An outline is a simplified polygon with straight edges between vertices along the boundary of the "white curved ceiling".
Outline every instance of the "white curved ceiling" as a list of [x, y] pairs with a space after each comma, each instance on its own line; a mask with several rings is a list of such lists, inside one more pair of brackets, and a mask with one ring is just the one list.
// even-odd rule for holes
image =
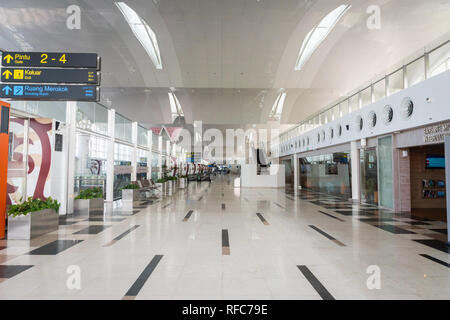
[[[102, 58], [102, 103], [117, 110], [129, 118], [145, 123], [167, 123], [171, 121], [168, 94], [169, 88], [173, 87], [183, 109], [188, 123], [198, 119], [211, 124], [246, 124], [267, 122], [270, 110], [281, 88], [286, 89], [287, 97], [281, 121], [285, 123], [295, 123], [316, 112], [337, 99], [436, 39], [450, 34], [450, 0], [350, 0], [345, 3], [353, 6], [309, 60], [302, 71], [293, 70], [303, 38], [325, 15], [344, 2], [332, 0], [125, 0], [148, 24], [157, 36], [163, 64], [163, 70], [156, 69], [112, 0], [0, 0], [0, 48], [7, 50], [97, 52]], [[66, 7], [77, 3], [81, 8], [81, 30], [66, 29]], [[369, 5], [379, 5], [381, 9], [381, 30], [369, 30], [366, 25], [367, 16], [366, 10]]]

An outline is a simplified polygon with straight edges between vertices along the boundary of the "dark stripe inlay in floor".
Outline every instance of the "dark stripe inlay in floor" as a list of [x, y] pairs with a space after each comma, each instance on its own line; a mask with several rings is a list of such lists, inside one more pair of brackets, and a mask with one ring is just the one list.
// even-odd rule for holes
[[74, 233], [72, 234], [97, 234], [101, 232], [110, 227], [112, 226], [110, 225], [93, 225], [91, 226], [90, 226]]
[[31, 255], [55, 255], [70, 248], [71, 247], [83, 241], [84, 240], [56, 240], [38, 248], [33, 250], [27, 254]]
[[126, 293], [125, 297], [133, 297], [137, 296], [147, 280], [155, 269], [158, 264], [162, 258], [164, 256], [162, 255], [155, 255], [148, 265], [146, 267], [142, 272], [137, 279]]
[[430, 256], [426, 254], [420, 254], [420, 256], [424, 257], [432, 261], [442, 265], [448, 268], [450, 268], [450, 264], [448, 263], [431, 256]]
[[325, 212], [319, 210], [318, 212], [327, 216], [331, 218], [335, 219], [339, 221], [343, 222], [345, 221], [341, 219]]
[[299, 265], [298, 268], [313, 287], [323, 300], [335, 300], [335, 299], [330, 293], [314, 275], [309, 269], [307, 266], [303, 265]]
[[309, 227], [313, 229], [324, 236], [330, 240], [334, 242], [338, 245], [342, 247], [346, 245], [344, 244], [330, 235], [313, 225], [309, 225]]
[[223, 229], [222, 232], [222, 254], [225, 255], [230, 255], [230, 251], [229, 238], [228, 231], [227, 229]]
[[189, 210], [189, 211], [184, 218], [183, 221], [188, 221], [188, 220], [192, 214], [193, 212], [193, 210]]
[[11, 278], [33, 267], [32, 265], [0, 265], [0, 279], [3, 278]]
[[256, 213], [256, 214], [264, 225], [269, 225], [269, 224], [266, 220], [262, 215], [261, 213]]

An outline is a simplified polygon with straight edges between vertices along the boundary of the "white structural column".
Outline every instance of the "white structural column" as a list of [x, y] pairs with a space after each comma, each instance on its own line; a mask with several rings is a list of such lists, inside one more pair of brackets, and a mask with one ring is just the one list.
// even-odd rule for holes
[[149, 152], [148, 150], [147, 163], [147, 178], [148, 180], [152, 178], [152, 161], [153, 155], [152, 151], [153, 143], [153, 134], [152, 130], [148, 130], [147, 133], [147, 145]]
[[294, 171], [294, 193], [297, 193], [299, 188], [299, 176], [298, 159], [299, 159], [297, 154], [295, 154], [293, 155], [294, 167], [293, 165]]
[[67, 136], [67, 176], [67, 194], [66, 213], [70, 214], [74, 212], [74, 200], [75, 196], [74, 187], [75, 162], [76, 150], [76, 120], [77, 106], [76, 102], [72, 101], [66, 101], [66, 114]]
[[[445, 139], [445, 159], [446, 163], [445, 168], [446, 182], [447, 180], [446, 187], [446, 194], [449, 195], [450, 189], [450, 140], [450, 136], [447, 136], [443, 139]], [[450, 197], [448, 196], [446, 197], [447, 211], [447, 244], [450, 244], [450, 222], [449, 224], [450, 218]]]
[[112, 203], [114, 198], [113, 199], [114, 185], [114, 154], [115, 132], [115, 109], [108, 109], [108, 133], [109, 139], [107, 145], [107, 153], [106, 170], [107, 174], [106, 183], [106, 201]]
[[158, 174], [158, 178], [162, 178], [162, 152], [163, 140], [161, 134], [158, 138], [158, 170], [159, 170]]
[[136, 181], [137, 179], [137, 162], [138, 152], [137, 147], [138, 123], [136, 122], [132, 122], [132, 141], [133, 147], [132, 156], [131, 167], [132, 165], [131, 181]]
[[350, 152], [351, 160], [351, 165], [352, 185], [351, 183], [352, 191], [352, 200], [357, 201], [361, 200], [360, 199], [360, 155], [359, 150], [357, 145], [357, 141], [352, 141], [351, 144], [351, 154]]

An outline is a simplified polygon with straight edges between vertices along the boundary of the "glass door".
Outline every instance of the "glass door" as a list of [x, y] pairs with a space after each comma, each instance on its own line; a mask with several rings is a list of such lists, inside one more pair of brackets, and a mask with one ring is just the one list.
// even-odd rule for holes
[[377, 152], [375, 148], [373, 149], [361, 150], [361, 157], [360, 155], [361, 163], [361, 201], [372, 204], [378, 204], [379, 200], [378, 191]]
[[378, 167], [380, 198], [380, 206], [392, 209], [394, 208], [393, 189], [393, 159], [392, 140], [392, 136], [386, 136], [388, 137], [378, 138], [378, 151], [379, 169]]

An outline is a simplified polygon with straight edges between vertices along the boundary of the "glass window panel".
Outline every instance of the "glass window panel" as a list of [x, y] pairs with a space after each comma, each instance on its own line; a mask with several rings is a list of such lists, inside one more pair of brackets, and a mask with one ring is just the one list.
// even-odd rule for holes
[[406, 67], [406, 71], [407, 81], [408, 87], [410, 87], [425, 80], [425, 58], [423, 57], [413, 62]]
[[404, 89], [403, 69], [401, 69], [388, 76], [389, 82], [389, 95], [391, 95], [396, 93]]
[[359, 109], [360, 109], [359, 94], [357, 94], [351, 97], [350, 96], [349, 103], [349, 113], [351, 113]]
[[108, 134], [108, 110], [104, 107], [98, 104], [94, 105], [95, 110], [94, 115], [95, 113], [95, 119], [93, 129], [93, 131], [106, 135]]
[[432, 77], [444, 72], [450, 69], [450, 42], [433, 51], [429, 55], [429, 66], [428, 77]]
[[367, 88], [360, 92], [361, 98], [361, 107], [364, 107], [369, 105], [372, 104], [372, 88], [370, 87]]
[[342, 117], [348, 114], [349, 112], [349, 101], [347, 100], [343, 101], [345, 102], [340, 103], [340, 117]]
[[386, 94], [386, 81], [384, 77], [383, 79], [377, 82], [373, 85], [374, 101], [375, 102], [385, 98]]
[[147, 133], [148, 135], [147, 129], [144, 128], [140, 126], [138, 126], [138, 137], [137, 141], [138, 145], [145, 146], [147, 146], [148, 142]]

